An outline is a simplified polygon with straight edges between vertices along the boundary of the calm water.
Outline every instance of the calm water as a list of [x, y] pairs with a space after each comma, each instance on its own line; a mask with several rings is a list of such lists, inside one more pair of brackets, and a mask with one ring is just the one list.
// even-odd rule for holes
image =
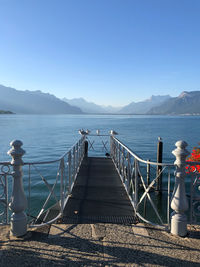
[[158, 136], [162, 137], [164, 144], [164, 161], [171, 161], [174, 159], [171, 152], [175, 147], [174, 145], [177, 140], [184, 140], [189, 144], [188, 149], [191, 150], [193, 146], [196, 146], [200, 140], [200, 117], [192, 116], [173, 117], [161, 116], [142, 116], [88, 115], [0, 115], [0, 161], [9, 160], [9, 156], [6, 154], [9, 149], [9, 143], [14, 139], [19, 139], [23, 141], [23, 147], [26, 151], [24, 158], [25, 161], [46, 160], [55, 158], [59, 156], [73, 145], [80, 136], [77, 131], [81, 128], [88, 129], [95, 133], [96, 129], [100, 129], [102, 133], [108, 133], [109, 130], [113, 129], [119, 133], [118, 138], [130, 147], [134, 151], [138, 153], [141, 157], [145, 158], [155, 159], [156, 147]]
[[[10, 147], [9, 144], [13, 139], [19, 139], [23, 141], [23, 147], [26, 152], [23, 158], [25, 162], [29, 161], [40, 161], [53, 160], [60, 156], [74, 144], [80, 137], [77, 131], [81, 128], [88, 129], [95, 133], [98, 128], [102, 134], [107, 134], [112, 128], [119, 133], [118, 138], [140, 156], [144, 159], [148, 159], [155, 160], [156, 156], [156, 149], [158, 136], [162, 137], [164, 145], [164, 156], [163, 162], [174, 162], [174, 156], [170, 153], [175, 147], [174, 145], [177, 140], [184, 140], [189, 144], [188, 149], [189, 151], [200, 142], [200, 117], [194, 116], [143, 116], [91, 115], [0, 115], [0, 161], [11, 160], [7, 153]], [[34, 206], [35, 208], [40, 204], [42, 197], [48, 194], [48, 190], [44, 192], [44, 188], [41, 182], [35, 180], [34, 187], [32, 194]], [[48, 179], [49, 183], [54, 182], [56, 176], [57, 166], [44, 166], [41, 172]], [[27, 193], [27, 170], [24, 170], [25, 189]], [[33, 181], [37, 175], [33, 173], [32, 177]], [[32, 214], [36, 214], [36, 209], [33, 209]]]

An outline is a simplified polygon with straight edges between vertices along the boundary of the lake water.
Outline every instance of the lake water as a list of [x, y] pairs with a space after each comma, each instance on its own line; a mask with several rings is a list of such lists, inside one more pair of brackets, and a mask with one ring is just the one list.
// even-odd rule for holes
[[[20, 139], [23, 143], [23, 148], [26, 152], [23, 158], [24, 162], [37, 161], [44, 161], [53, 160], [59, 157], [71, 147], [80, 137], [78, 130], [82, 128], [88, 129], [94, 134], [98, 128], [102, 134], [107, 134], [112, 129], [119, 133], [118, 138], [141, 157], [144, 159], [156, 160], [156, 153], [158, 136], [162, 137], [164, 153], [163, 156], [163, 162], [168, 162], [173, 163], [174, 157], [171, 152], [175, 149], [175, 142], [182, 139], [188, 143], [188, 150], [191, 151], [194, 146], [197, 146], [200, 139], [200, 117], [196, 116], [147, 116], [115, 115], [0, 115], [0, 161], [7, 161], [11, 159], [6, 153], [10, 149], [9, 144], [13, 139]], [[44, 189], [40, 182], [36, 182], [33, 194], [34, 207], [38, 206], [43, 198], [48, 192], [44, 193]], [[47, 176], [49, 182], [54, 181], [56, 176], [57, 166], [45, 167], [43, 174]], [[24, 171], [25, 188], [26, 192], [28, 187], [27, 180], [27, 170]], [[36, 215], [36, 208], [31, 212]]]
[[24, 148], [26, 152], [24, 156], [24, 161], [41, 161], [51, 159], [58, 157], [72, 146], [77, 141], [80, 136], [77, 131], [81, 128], [88, 129], [95, 133], [96, 129], [100, 129], [101, 133], [108, 133], [109, 130], [113, 129], [119, 133], [118, 138], [128, 146], [135, 152], [145, 159], [155, 159], [156, 155], [156, 147], [158, 136], [162, 137], [164, 145], [164, 162], [173, 161], [174, 158], [171, 152], [175, 147], [174, 145], [177, 140], [185, 140], [188, 144], [188, 150], [197, 145], [200, 140], [200, 117], [196, 116], [152, 116], [106, 115], [0, 115], [0, 161], [11, 159], [7, 154], [9, 148], [9, 143], [14, 139], [22, 140]]

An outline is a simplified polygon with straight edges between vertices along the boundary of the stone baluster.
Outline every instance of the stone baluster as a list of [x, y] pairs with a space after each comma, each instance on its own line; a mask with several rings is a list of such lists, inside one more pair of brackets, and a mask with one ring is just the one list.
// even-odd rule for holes
[[187, 234], [187, 217], [184, 213], [188, 208], [188, 203], [186, 198], [185, 187], [185, 183], [184, 179], [186, 174], [185, 169], [186, 162], [185, 164], [186, 157], [190, 154], [186, 149], [187, 145], [188, 144], [184, 141], [179, 141], [175, 144], [177, 148], [176, 149], [172, 151], [172, 153], [176, 158], [175, 162], [174, 163], [176, 167], [175, 176], [175, 185], [172, 197], [171, 204], [171, 208], [174, 210], [171, 215], [171, 233], [175, 235], [182, 236], [186, 236]]
[[23, 186], [22, 175], [23, 177], [22, 166], [23, 164], [22, 157], [25, 153], [25, 151], [20, 147], [24, 144], [19, 140], [15, 140], [10, 143], [11, 148], [8, 152], [8, 153], [12, 158], [11, 165], [12, 163], [13, 169], [12, 175], [13, 177], [13, 187], [12, 192], [11, 201], [9, 204], [9, 206], [13, 213], [12, 212], [11, 219], [11, 233], [15, 236], [22, 236], [26, 234], [27, 230], [27, 217], [24, 211], [26, 209], [27, 205], [27, 200], [24, 191]]

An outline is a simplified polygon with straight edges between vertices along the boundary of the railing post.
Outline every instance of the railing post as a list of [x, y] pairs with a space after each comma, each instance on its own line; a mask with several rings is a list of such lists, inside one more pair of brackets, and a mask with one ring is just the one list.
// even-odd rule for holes
[[[156, 190], [158, 193], [162, 193], [162, 166], [157, 166], [156, 175], [158, 177], [157, 181]], [[161, 137], [158, 138], [157, 151], [157, 163], [162, 163], [163, 151], [163, 143]]]
[[78, 164], [79, 159], [78, 154], [78, 142], [76, 145], [76, 170], [75, 168], [76, 172], [77, 174]]
[[124, 169], [125, 165], [125, 158], [124, 160], [125, 150], [123, 146], [122, 153], [122, 163], [121, 161], [122, 167], [121, 166], [122, 170], [122, 174], [123, 182], [125, 182], [125, 167]]
[[63, 185], [64, 181], [64, 171], [65, 167], [64, 158], [62, 158], [60, 162], [60, 194], [61, 208], [61, 212], [63, 215], [64, 206], [65, 192], [64, 183]]
[[8, 153], [12, 158], [11, 165], [12, 163], [13, 169], [12, 175], [13, 177], [13, 188], [12, 192], [11, 201], [9, 204], [10, 209], [13, 211], [11, 218], [11, 231], [13, 235], [18, 237], [21, 236], [25, 235], [27, 231], [27, 217], [24, 211], [27, 207], [27, 200], [24, 192], [23, 185], [22, 176], [23, 178], [22, 166], [23, 164], [22, 157], [25, 153], [25, 151], [20, 147], [24, 144], [19, 140], [15, 140], [10, 143], [11, 144], [9, 145], [13, 147], [8, 151]]
[[88, 157], [88, 142], [86, 139], [84, 142], [84, 156], [87, 157]]
[[81, 159], [82, 161], [85, 155], [85, 143], [86, 139], [84, 138], [82, 138], [81, 141]]
[[[149, 186], [150, 182], [150, 165], [151, 164], [147, 163], [147, 188]], [[151, 160], [148, 159], [147, 161], [149, 162]]]
[[72, 174], [71, 163], [71, 150], [68, 155], [68, 177], [69, 181], [67, 182], [69, 182], [68, 187], [68, 193], [72, 193], [71, 192], [72, 176], [71, 178]]
[[76, 162], [75, 155], [75, 145], [73, 148], [73, 171], [72, 169], [73, 175], [73, 182], [75, 178], [75, 166]]
[[113, 142], [111, 134], [110, 136], [110, 154], [113, 159]]
[[121, 165], [120, 158], [120, 145], [118, 142], [118, 167], [120, 175], [121, 173], [121, 168], [120, 170]]
[[135, 158], [135, 163], [134, 161], [135, 167], [135, 200], [136, 210], [137, 212], [138, 197], [138, 162]]
[[127, 183], [128, 193], [130, 189], [130, 182], [131, 174], [130, 170], [131, 166], [130, 161], [130, 155], [128, 151], [128, 156], [127, 161], [128, 159], [127, 172], [128, 170], [127, 175]]
[[172, 197], [171, 204], [171, 208], [174, 210], [171, 215], [171, 233], [175, 235], [182, 236], [186, 236], [187, 234], [187, 217], [184, 213], [188, 208], [188, 203], [186, 197], [185, 190], [185, 186], [184, 179], [186, 174], [185, 172], [185, 168], [186, 162], [185, 164], [186, 157], [190, 154], [186, 149], [187, 143], [183, 141], [179, 141], [175, 143], [176, 147], [176, 149], [172, 151], [172, 154], [176, 157], [176, 161], [174, 163], [176, 167], [175, 178], [175, 185]]
[[110, 136], [110, 138], [112, 145], [112, 153], [111, 151], [112, 159], [113, 159], [115, 164], [116, 164], [116, 143], [112, 136]]

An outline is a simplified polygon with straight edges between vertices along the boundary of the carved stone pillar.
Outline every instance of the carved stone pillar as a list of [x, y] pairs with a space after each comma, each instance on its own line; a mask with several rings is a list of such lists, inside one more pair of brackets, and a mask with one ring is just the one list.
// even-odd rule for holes
[[180, 236], [186, 236], [187, 234], [187, 217], [184, 213], [188, 208], [188, 204], [185, 191], [185, 183], [184, 179], [186, 174], [185, 169], [185, 165], [186, 165], [185, 161], [187, 156], [190, 154], [186, 149], [187, 143], [183, 141], [179, 141], [175, 144], [177, 148], [171, 153], [176, 157], [176, 161], [174, 163], [176, 167], [175, 178], [175, 185], [172, 197], [171, 204], [171, 208], [174, 210], [171, 215], [171, 233]]
[[25, 153], [25, 151], [20, 147], [24, 144], [19, 140], [15, 140], [10, 143], [11, 148], [8, 152], [8, 153], [12, 158], [11, 164], [13, 165], [13, 170], [12, 174], [13, 178], [13, 188], [12, 192], [11, 201], [9, 204], [9, 206], [13, 213], [12, 212], [11, 219], [11, 233], [15, 236], [21, 236], [27, 233], [27, 217], [24, 211], [26, 209], [27, 205], [27, 200], [24, 191], [23, 186], [22, 175], [23, 177], [22, 166], [23, 164], [22, 157]]

